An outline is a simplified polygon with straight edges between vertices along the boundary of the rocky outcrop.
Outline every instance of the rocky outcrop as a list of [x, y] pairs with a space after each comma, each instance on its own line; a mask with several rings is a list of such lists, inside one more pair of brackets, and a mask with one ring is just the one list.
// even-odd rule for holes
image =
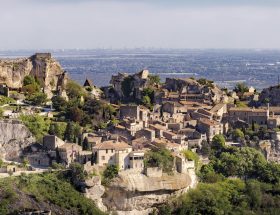
[[14, 161], [19, 161], [24, 149], [33, 143], [34, 143], [35, 139], [33, 138], [31, 133], [26, 126], [17, 121], [0, 121], [0, 157], [4, 158], [5, 160]]
[[67, 75], [60, 65], [55, 59], [51, 57], [51, 54], [47, 53], [38, 53], [28, 58], [12, 59], [4, 59], [0, 60], [0, 83], [5, 84], [10, 88], [15, 89], [20, 89], [23, 85], [23, 81], [25, 76], [30, 75], [36, 76], [41, 83], [45, 94], [46, 93], [50, 99], [53, 95], [53, 91], [57, 91], [61, 92], [63, 89], [68, 79]]
[[217, 103], [218, 103], [222, 100], [223, 94], [222, 90], [221, 90], [211, 81], [204, 79], [197, 80], [189, 78], [166, 78], [166, 81], [164, 87], [166, 89], [170, 92], [176, 92], [182, 95], [186, 95], [187, 100], [192, 99], [192, 98], [204, 100], [204, 102]]
[[114, 75], [111, 80], [110, 83], [112, 86], [112, 88], [105, 90], [105, 94], [107, 98], [110, 98], [112, 102], [115, 102], [119, 100], [124, 100], [126, 101], [133, 100], [133, 101], [142, 99], [142, 93], [144, 89], [145, 88], [149, 86], [149, 71], [147, 70], [142, 70], [141, 72], [134, 74], [130, 75], [126, 73], [118, 73], [118, 75]]
[[259, 102], [264, 104], [269, 103], [270, 103], [270, 105], [276, 106], [280, 105], [280, 86], [274, 86], [267, 88], [263, 89], [259, 97]]
[[101, 180], [99, 176], [93, 176], [92, 178], [88, 179], [84, 182], [83, 188], [83, 192], [84, 192], [86, 197], [92, 199], [95, 203], [98, 208], [103, 211], [107, 211], [107, 210], [106, 206], [103, 205], [102, 198], [101, 198], [105, 192], [105, 187], [101, 185]]
[[183, 174], [175, 173], [172, 175], [163, 174], [162, 177], [147, 177], [146, 175], [129, 171], [122, 171], [119, 175], [110, 185], [106, 190], [106, 192], [103, 197], [103, 202], [106, 207], [111, 211], [118, 211], [119, 214], [148, 214], [152, 208], [167, 201], [170, 197], [179, 195], [187, 191], [192, 184], [192, 179], [189, 174]]

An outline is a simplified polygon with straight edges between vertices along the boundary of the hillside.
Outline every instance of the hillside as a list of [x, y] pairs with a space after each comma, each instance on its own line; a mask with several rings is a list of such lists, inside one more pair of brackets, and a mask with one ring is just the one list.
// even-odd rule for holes
[[21, 211], [29, 209], [44, 211], [51, 211], [55, 215], [61, 214], [66, 215], [83, 214], [100, 215], [105, 214], [96, 208], [94, 203], [75, 190], [73, 186], [62, 177], [55, 173], [45, 173], [47, 174], [31, 175], [24, 175], [17, 177], [12, 177], [0, 179], [0, 215], [11, 214], [17, 214]]

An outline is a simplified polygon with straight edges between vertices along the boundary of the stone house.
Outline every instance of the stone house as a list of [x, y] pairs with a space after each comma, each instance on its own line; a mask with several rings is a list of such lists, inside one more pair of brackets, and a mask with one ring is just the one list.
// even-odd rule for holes
[[144, 137], [148, 140], [153, 141], [155, 138], [155, 131], [151, 129], [147, 128], [143, 129], [137, 132], [135, 136], [137, 138]]
[[167, 131], [163, 131], [163, 137], [164, 137], [169, 140], [172, 141], [177, 138], [177, 134], [173, 133], [173, 132], [166, 130]]
[[68, 166], [73, 162], [78, 162], [78, 157], [80, 152], [82, 152], [82, 147], [74, 143], [66, 143], [57, 148], [58, 156], [59, 156], [58, 159], [60, 162], [58, 163], [61, 163], [66, 166]]
[[96, 145], [100, 143], [101, 143], [102, 140], [102, 136], [98, 136], [97, 134], [91, 133], [84, 133], [82, 138], [85, 142], [85, 138], [86, 139], [88, 143], [91, 147], [89, 148], [91, 148]]
[[20, 169], [19, 167], [15, 165], [10, 164], [5, 166], [4, 166], [0, 168], [0, 173], [14, 173], [21, 170]]
[[260, 125], [267, 125], [267, 123], [269, 116], [269, 110], [265, 109], [246, 108], [230, 108], [228, 114], [230, 122], [231, 121], [236, 121], [239, 119], [244, 121], [249, 124], [256, 123]]
[[132, 139], [132, 144], [133, 150], [144, 150], [146, 147], [146, 149], [149, 148], [150, 144], [151, 146], [151, 141], [149, 140], [145, 137], [139, 137], [141, 138], [137, 138], [133, 140]]
[[181, 123], [167, 123], [167, 125], [168, 129], [173, 130], [171, 131], [177, 132], [183, 128], [183, 124]]
[[136, 105], [121, 105], [120, 108], [120, 119], [122, 120], [126, 118], [128, 118], [138, 120], [140, 119], [140, 107]]
[[271, 129], [278, 128], [280, 125], [280, 117], [278, 116], [272, 116], [268, 118], [268, 121], [267, 125], [269, 129]]
[[52, 159], [49, 154], [48, 152], [37, 152], [39, 153], [34, 153], [27, 155], [27, 160], [28, 160], [30, 165], [32, 166], [45, 167], [49, 167], [52, 163]]
[[120, 108], [120, 118], [121, 120], [128, 119], [138, 121], [142, 123], [144, 127], [148, 127], [148, 123], [150, 111], [146, 107], [142, 106], [132, 105], [122, 105]]
[[219, 134], [223, 134], [223, 124], [220, 123], [216, 121], [207, 119], [206, 118], [202, 118], [198, 120], [197, 128], [199, 132], [207, 134], [206, 135], [208, 140], [211, 142], [214, 136]]
[[169, 101], [162, 104], [162, 111], [165, 112], [172, 114], [176, 113], [180, 113], [182, 108], [183, 107], [184, 107], [183, 105], [178, 102], [173, 102]]
[[188, 173], [188, 170], [191, 169], [195, 169], [195, 165], [194, 161], [186, 159], [183, 155], [179, 154], [176, 154], [175, 159], [175, 163], [177, 172], [182, 173]]
[[78, 152], [77, 158], [77, 162], [81, 163], [82, 164], [92, 163], [93, 161], [93, 152], [91, 151], [82, 151]]
[[47, 135], [43, 137], [43, 147], [44, 145], [45, 149], [50, 150], [55, 150], [56, 148], [61, 146], [65, 144], [65, 142], [58, 137], [54, 135]]
[[101, 166], [108, 165], [118, 165], [120, 169], [125, 169], [129, 167], [130, 163], [129, 158], [129, 154], [132, 150], [132, 146], [129, 145], [123, 142], [108, 140], [110, 141], [105, 141], [93, 147], [93, 150], [96, 161], [97, 164]]
[[211, 112], [216, 116], [220, 118], [222, 118], [225, 113], [227, 113], [227, 105], [222, 103], [218, 103], [220, 104], [216, 104], [210, 111]]
[[176, 143], [173, 141], [171, 141], [167, 139], [161, 138], [162, 139], [156, 138], [153, 142], [154, 145], [156, 146], [163, 147], [173, 152], [179, 152], [184, 149], [188, 149], [188, 146], [187, 145], [183, 145]]
[[132, 151], [131, 153], [130, 151], [129, 158], [129, 162], [130, 160], [128, 168], [131, 169], [137, 170], [141, 172], [144, 168], [144, 152], [142, 151]]
[[167, 127], [163, 125], [159, 124], [151, 124], [150, 123], [149, 128], [155, 131], [155, 136], [156, 138], [160, 138], [163, 137], [163, 131], [167, 130]]

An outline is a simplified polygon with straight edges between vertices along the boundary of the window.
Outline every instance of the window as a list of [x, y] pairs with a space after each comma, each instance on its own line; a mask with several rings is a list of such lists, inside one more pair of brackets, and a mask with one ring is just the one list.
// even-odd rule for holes
[[105, 160], [105, 156], [102, 156], [102, 160]]
[[113, 153], [113, 151], [115, 150], [111, 149], [111, 153]]
[[106, 149], [106, 155], [108, 153], [108, 149]]

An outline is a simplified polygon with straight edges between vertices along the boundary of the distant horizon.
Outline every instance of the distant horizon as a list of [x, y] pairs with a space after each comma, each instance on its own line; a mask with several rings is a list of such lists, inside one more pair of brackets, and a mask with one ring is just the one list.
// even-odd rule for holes
[[61, 49], [132, 49], [141, 47], [163, 49], [280, 49], [280, 28], [278, 28], [280, 17], [280, 0], [274, 0], [171, 0], [42, 0], [2, 0], [1, 5], [0, 21], [1, 29], [0, 39], [2, 50], [28, 50]]
[[136, 48], [130, 47], [132, 48], [46, 48], [18, 49], [0, 49], [0, 52], [10, 52], [8, 51], [15, 52], [38, 51], [97, 51], [101, 50], [110, 51], [129, 51], [140, 50], [146, 51], [144, 50], [150, 51], [148, 50], [162, 51], [160, 50], [167, 51], [217, 51], [280, 51], [280, 48], [171, 48], [151, 47], [134, 47]]

